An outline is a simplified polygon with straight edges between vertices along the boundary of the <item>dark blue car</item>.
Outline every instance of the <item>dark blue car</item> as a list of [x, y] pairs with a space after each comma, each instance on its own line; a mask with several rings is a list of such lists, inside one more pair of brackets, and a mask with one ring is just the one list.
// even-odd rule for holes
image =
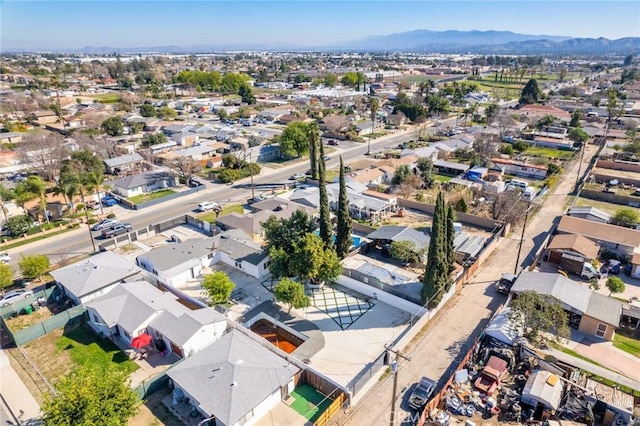
[[115, 205], [118, 203], [117, 200], [111, 197], [107, 196], [104, 196], [101, 201], [104, 206], [110, 207]]

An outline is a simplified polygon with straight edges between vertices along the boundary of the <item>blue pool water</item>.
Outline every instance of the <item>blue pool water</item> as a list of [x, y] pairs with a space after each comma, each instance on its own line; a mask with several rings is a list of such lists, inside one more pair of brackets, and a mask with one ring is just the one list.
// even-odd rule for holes
[[[361, 237], [356, 236], [352, 235], [352, 248], [356, 248], [360, 246], [361, 242]], [[332, 242], [335, 244], [336, 239], [336, 235], [334, 234], [332, 238]], [[315, 230], [314, 233], [314, 234], [319, 235], [319, 230]]]

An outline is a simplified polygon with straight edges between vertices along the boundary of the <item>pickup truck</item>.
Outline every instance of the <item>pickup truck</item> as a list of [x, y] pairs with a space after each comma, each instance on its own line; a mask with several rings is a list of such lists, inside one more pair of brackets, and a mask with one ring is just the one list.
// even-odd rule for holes
[[517, 278], [517, 276], [513, 274], [503, 273], [499, 281], [496, 282], [495, 286], [495, 290], [500, 293], [505, 294], [509, 294], [509, 292], [514, 283]]
[[506, 361], [496, 356], [491, 356], [485, 367], [477, 378], [474, 384], [474, 387], [485, 394], [489, 396], [493, 395], [498, 388], [500, 382], [506, 373], [508, 364]]
[[424, 407], [430, 399], [436, 388], [436, 382], [433, 380], [426, 377], [422, 377], [416, 387], [411, 394], [408, 401], [408, 405], [412, 408], [418, 410]]
[[102, 237], [106, 239], [107, 238], [111, 238], [131, 231], [132, 229], [132, 225], [128, 223], [121, 223], [114, 225], [111, 229], [103, 230], [102, 233]]

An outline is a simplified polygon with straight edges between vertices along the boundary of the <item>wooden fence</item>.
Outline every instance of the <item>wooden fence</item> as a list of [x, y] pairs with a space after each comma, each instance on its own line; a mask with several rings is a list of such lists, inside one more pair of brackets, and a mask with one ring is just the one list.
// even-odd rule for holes
[[328, 423], [331, 418], [337, 411], [341, 409], [345, 402], [345, 394], [342, 392], [320, 416], [314, 423], [314, 426], [323, 426]]

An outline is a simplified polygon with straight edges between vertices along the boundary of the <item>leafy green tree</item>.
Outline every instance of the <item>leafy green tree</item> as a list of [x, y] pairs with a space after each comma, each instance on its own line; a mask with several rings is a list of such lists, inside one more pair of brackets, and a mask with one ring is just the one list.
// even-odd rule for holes
[[522, 322], [525, 326], [525, 336], [533, 340], [537, 338], [540, 332], [548, 332], [555, 336], [567, 338], [569, 334], [569, 330], [567, 322], [567, 316], [559, 300], [550, 295], [545, 295], [529, 290], [518, 294], [516, 298], [510, 303], [511, 309], [510, 316], [516, 321]]
[[157, 112], [155, 107], [151, 104], [146, 103], [139, 106], [139, 112], [142, 117], [152, 117], [156, 116]]
[[70, 157], [62, 162], [61, 171], [61, 176], [66, 174], [73, 173], [85, 174], [86, 173], [104, 173], [105, 168], [102, 160], [95, 152], [85, 149], [83, 150], [75, 151], [70, 154]]
[[425, 102], [428, 108], [429, 114], [431, 116], [438, 115], [446, 113], [450, 110], [450, 105], [449, 100], [445, 97], [438, 94], [430, 93], [426, 98]]
[[8, 212], [7, 208], [5, 204], [15, 198], [15, 193], [13, 189], [7, 187], [0, 183], [0, 207], [4, 216], [6, 223], [8, 220]]
[[613, 222], [621, 226], [630, 226], [636, 224], [640, 221], [640, 215], [634, 209], [628, 208], [621, 208], [615, 211], [613, 218]]
[[251, 78], [249, 75], [242, 73], [226, 73], [222, 79], [222, 90], [228, 93], [239, 93], [240, 86], [246, 85]]
[[320, 151], [319, 154], [319, 228], [319, 234], [326, 247], [331, 247], [332, 243], [332, 237], [333, 237], [328, 194], [326, 186], [326, 179], [324, 155], [324, 149], [323, 144], [319, 144]]
[[404, 164], [402, 165], [401, 165], [396, 169], [392, 178], [392, 183], [395, 185], [399, 185], [405, 182], [412, 174], [410, 169], [408, 165]]
[[172, 108], [165, 106], [166, 107], [162, 107], [158, 108], [157, 112], [157, 116], [162, 119], [168, 120], [177, 118], [178, 115], [176, 111]]
[[[103, 197], [102, 190], [104, 189], [105, 175], [100, 171], [94, 171], [87, 172], [84, 177], [86, 184], [97, 192], [99, 198], [101, 199]], [[104, 215], [103, 205], [100, 202], [100, 207], [101, 215]]]
[[611, 88], [607, 90], [607, 97], [608, 99], [606, 108], [607, 110], [607, 128], [610, 128], [611, 124], [612, 123], [623, 115], [625, 111], [624, 109], [624, 105], [619, 99], [618, 93], [615, 89]]
[[288, 311], [290, 314], [292, 307], [297, 309], [307, 307], [310, 303], [310, 299], [305, 293], [303, 284], [284, 277], [273, 289], [275, 299], [288, 305]]
[[147, 147], [164, 143], [166, 143], [168, 140], [165, 134], [163, 133], [148, 133], [143, 136], [143, 137], [141, 142], [142, 146]]
[[291, 157], [299, 157], [302, 155], [307, 153], [309, 149], [308, 136], [308, 124], [301, 122], [293, 122], [288, 124], [280, 136], [279, 140], [282, 153], [286, 156]]
[[7, 229], [10, 235], [14, 237], [22, 236], [29, 230], [32, 220], [26, 215], [17, 215], [9, 218], [6, 223]]
[[323, 75], [323, 84], [327, 87], [334, 87], [337, 83], [338, 81], [338, 77], [334, 74], [330, 73]]
[[435, 181], [435, 173], [433, 163], [431, 159], [427, 157], [422, 157], [417, 160], [416, 164], [416, 168], [420, 171], [420, 175], [424, 184], [424, 187], [430, 189], [434, 187]]
[[28, 279], [39, 279], [46, 273], [50, 266], [50, 262], [48, 257], [44, 255], [30, 255], [26, 256], [22, 256], [22, 257], [18, 264], [22, 275]]
[[14, 272], [13, 268], [9, 265], [5, 264], [0, 264], [0, 291], [2, 291], [13, 284], [14, 278]]
[[254, 95], [250, 86], [246, 83], [243, 83], [239, 88], [238, 93], [241, 97], [242, 102], [251, 105], [256, 103], [256, 99]]
[[526, 142], [520, 141], [518, 141], [512, 144], [513, 149], [518, 152], [521, 153], [525, 151], [529, 148], [529, 146]]
[[342, 77], [341, 82], [344, 86], [351, 87], [355, 87], [358, 83], [358, 76], [356, 72], [348, 72]]
[[628, 54], [624, 59], [623, 65], [626, 66], [630, 66], [632, 64], [633, 60], [633, 56], [632, 54]]
[[276, 278], [296, 275], [291, 257], [291, 253], [294, 253], [294, 248], [302, 239], [307, 234], [312, 232], [315, 228], [313, 218], [302, 211], [297, 210], [287, 219], [282, 218], [278, 219], [274, 214], [261, 224], [264, 231], [264, 236], [271, 260], [270, 271]]
[[607, 289], [610, 291], [609, 297], [610, 296], [614, 293], [622, 293], [624, 292], [626, 287], [624, 281], [618, 277], [614, 276], [612, 276], [607, 279], [606, 284]]
[[106, 119], [101, 125], [103, 132], [110, 136], [121, 136], [124, 132], [124, 125], [122, 117], [118, 115], [114, 115]]
[[414, 241], [403, 240], [401, 241], [393, 241], [390, 246], [389, 252], [392, 257], [404, 263], [418, 263], [421, 261], [420, 254], [416, 247]]
[[131, 387], [127, 373], [113, 368], [97, 368], [87, 363], [66, 375], [55, 385], [57, 394], [47, 397], [42, 408], [44, 424], [48, 426], [69, 425], [87, 426], [105, 424], [105, 419], [108, 419], [108, 424], [116, 426], [126, 426], [129, 419], [137, 413], [140, 402], [138, 396]]
[[455, 210], [463, 213], [467, 213], [468, 209], [468, 207], [467, 203], [464, 198], [461, 197], [456, 203], [455, 208]]
[[570, 125], [572, 127], [580, 127], [580, 121], [582, 118], [582, 114], [583, 116], [582, 110], [578, 109], [574, 111], [573, 111], [571, 116]]
[[532, 78], [527, 83], [523, 89], [521, 95], [519, 102], [521, 104], [534, 104], [538, 102], [542, 95], [542, 93], [539, 87], [536, 79]]
[[39, 176], [35, 175], [31, 175], [22, 183], [27, 187], [29, 192], [36, 195], [39, 200], [39, 209], [40, 213], [45, 221], [49, 224], [49, 217], [46, 210], [47, 204], [47, 200], [46, 196], [47, 186], [43, 179]]
[[561, 166], [555, 163], [550, 163], [547, 165], [547, 169], [546, 176], [551, 176], [557, 173], [561, 173], [563, 171], [562, 170]]
[[346, 186], [344, 166], [342, 156], [340, 156], [339, 187], [339, 193], [337, 215], [336, 248], [336, 253], [340, 259], [345, 258], [347, 255], [352, 244], [352, 239], [351, 235], [352, 231], [352, 219], [349, 213], [349, 201]]
[[340, 274], [342, 270], [340, 260], [334, 250], [326, 245], [318, 235], [312, 233], [308, 233], [295, 245], [293, 253], [289, 254], [292, 258], [295, 274], [301, 278], [314, 283], [330, 282], [335, 280]]
[[203, 277], [202, 285], [207, 291], [212, 304], [217, 304], [224, 303], [228, 300], [235, 285], [224, 271], [218, 271], [211, 274], [208, 274]]
[[487, 126], [493, 123], [496, 119], [498, 115], [499, 111], [499, 106], [495, 103], [491, 103], [486, 106], [485, 106], [484, 110], [486, 119]]
[[581, 147], [585, 142], [587, 142], [589, 138], [589, 136], [582, 128], [576, 127], [570, 130], [568, 137], [575, 142], [580, 144]]
[[553, 125], [555, 121], [555, 117], [552, 115], [545, 115], [536, 122], [536, 128], [538, 129], [542, 129], [546, 127], [551, 126]]

